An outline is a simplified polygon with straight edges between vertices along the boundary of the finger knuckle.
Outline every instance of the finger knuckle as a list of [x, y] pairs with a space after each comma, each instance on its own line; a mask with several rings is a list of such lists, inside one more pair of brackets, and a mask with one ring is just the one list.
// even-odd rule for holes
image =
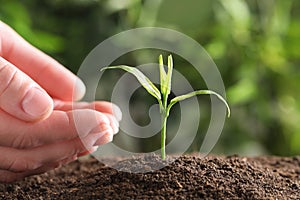
[[7, 61], [3, 62], [4, 61], [0, 60], [0, 79], [1, 83], [0, 88], [0, 95], [4, 93], [10, 86], [10, 85], [14, 85], [13, 84], [17, 78], [18, 74], [18, 70], [10, 65]]
[[17, 148], [23, 149], [22, 148], [34, 147], [39, 144], [35, 144], [33, 139], [32, 138], [30, 133], [26, 134], [20, 134], [15, 138], [14, 138], [13, 142], [12, 147]]
[[36, 169], [40, 166], [38, 162], [34, 160], [23, 158], [19, 158], [14, 160], [13, 160], [11, 164], [10, 165], [7, 170], [14, 172], [22, 172], [31, 171]]

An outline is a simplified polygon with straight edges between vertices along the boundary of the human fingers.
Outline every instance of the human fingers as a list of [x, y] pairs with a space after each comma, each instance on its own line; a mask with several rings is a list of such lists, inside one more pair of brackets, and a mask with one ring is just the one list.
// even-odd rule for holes
[[9, 183], [18, 181], [24, 179], [25, 177], [34, 175], [41, 174], [56, 168], [60, 166], [60, 163], [58, 162], [56, 163], [46, 165], [34, 170], [23, 172], [14, 172], [6, 170], [0, 170], [0, 183]]
[[107, 118], [108, 118], [110, 123], [110, 127], [112, 127], [114, 134], [118, 133], [119, 131], [119, 122], [113, 115], [109, 114], [105, 114]]
[[97, 152], [98, 146], [94, 146], [92, 149], [84, 151], [78, 154], [77, 153], [77, 157], [81, 157], [95, 152], [96, 150]]
[[28, 176], [36, 175], [44, 173], [57, 168], [61, 166], [62, 165], [67, 164], [77, 159], [77, 155], [67, 158], [58, 162], [47, 164], [43, 166], [33, 170], [24, 172], [14, 172], [6, 170], [0, 170], [0, 183], [9, 183], [21, 180]]
[[[69, 158], [82, 152], [88, 149], [92, 149], [92, 147], [96, 145], [95, 143], [99, 138], [99, 134], [91, 134], [82, 139], [78, 138], [53, 144], [45, 145], [30, 149], [18, 149], [7, 147], [0, 147], [0, 151], [3, 154], [0, 158], [0, 170], [7, 170], [13, 172], [23, 172], [32, 171], [37, 169], [50, 163], [56, 163], [62, 160]], [[105, 137], [101, 136], [103, 139], [102, 143], [107, 143], [112, 140], [106, 140], [112, 138], [112, 136]], [[107, 133], [108, 136], [112, 134]]]
[[19, 119], [26, 121], [35, 121], [43, 119], [49, 116], [53, 109], [53, 101], [44, 89], [43, 89], [24, 73], [17, 68], [12, 64], [5, 60], [4, 58], [0, 57], [0, 108], [11, 115]]
[[80, 100], [84, 95], [85, 91], [85, 87], [82, 81], [73, 74], [68, 70], [56, 61], [44, 53], [34, 47], [27, 42], [12, 29], [4, 23], [0, 21], [0, 46], [3, 48], [0, 48], [0, 55], [10, 62], [16, 66], [22, 71], [27, 74], [51, 95], [52, 97], [67, 101]]
[[63, 111], [53, 111], [51, 115], [47, 119], [34, 123], [27, 123], [11, 116], [4, 112], [0, 112], [0, 146], [12, 147], [21, 149], [22, 148], [31, 148], [46, 144], [78, 138], [83, 138], [90, 134], [98, 134], [99, 136], [106, 134], [107, 132], [113, 135], [114, 131], [109, 117], [102, 113], [93, 110], [85, 109], [79, 109], [65, 112]]
[[122, 118], [122, 113], [119, 107], [116, 105], [110, 102], [104, 101], [97, 101], [89, 103], [90, 102], [77, 102], [63, 101], [55, 99], [54, 100], [54, 109], [56, 110], [69, 111], [75, 109], [93, 109], [100, 112], [105, 113], [111, 114], [115, 116], [115, 117], [119, 122]]
[[74, 109], [93, 109], [100, 112], [104, 113], [108, 118], [110, 122], [110, 124], [114, 131], [116, 134], [119, 130], [119, 121], [120, 121], [122, 117], [122, 113], [119, 107], [116, 105], [112, 103], [104, 101], [98, 101], [89, 103], [87, 102], [67, 102], [58, 100], [54, 100], [54, 109], [57, 110], [62, 110], [66, 111]]

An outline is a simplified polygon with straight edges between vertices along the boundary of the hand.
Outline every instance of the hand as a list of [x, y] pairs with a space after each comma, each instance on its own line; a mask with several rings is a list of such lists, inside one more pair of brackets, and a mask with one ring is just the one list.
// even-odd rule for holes
[[78, 78], [56, 61], [30, 45], [8, 26], [0, 21], [0, 155], [0, 182], [10, 182], [18, 180], [30, 175], [42, 173], [74, 160], [78, 157], [94, 151], [98, 145], [104, 144], [111, 141], [114, 134], [118, 132], [119, 122], [121, 118], [121, 112], [118, 107], [108, 102], [95, 102], [91, 103], [77, 102], [72, 101], [82, 99], [85, 92], [85, 86]]

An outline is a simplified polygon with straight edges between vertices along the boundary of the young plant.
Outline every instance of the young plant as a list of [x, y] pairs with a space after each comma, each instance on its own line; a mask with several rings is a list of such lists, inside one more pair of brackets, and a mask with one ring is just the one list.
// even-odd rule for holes
[[165, 148], [166, 144], [166, 140], [167, 120], [169, 116], [170, 110], [174, 104], [178, 102], [197, 95], [214, 95], [224, 103], [227, 109], [228, 117], [230, 116], [230, 109], [227, 103], [223, 97], [217, 93], [213, 91], [209, 90], [200, 90], [194, 91], [184, 95], [178, 96], [174, 98], [168, 103], [168, 97], [171, 91], [171, 83], [173, 67], [173, 60], [171, 55], [168, 56], [167, 71], [165, 71], [164, 67], [163, 58], [161, 54], [159, 57], [160, 83], [160, 90], [139, 70], [137, 68], [123, 65], [117, 66], [110, 66], [102, 68], [101, 71], [109, 69], [121, 69], [126, 71], [134, 75], [140, 83], [147, 91], [150, 94], [157, 99], [160, 107], [160, 112], [162, 121], [161, 140], [161, 156], [164, 161], [166, 157], [166, 152]]

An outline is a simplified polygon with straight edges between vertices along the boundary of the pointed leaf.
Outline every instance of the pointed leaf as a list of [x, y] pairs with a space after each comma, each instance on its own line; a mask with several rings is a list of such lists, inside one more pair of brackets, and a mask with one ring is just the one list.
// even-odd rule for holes
[[166, 85], [167, 89], [166, 91], [166, 95], [169, 95], [171, 91], [171, 82], [172, 78], [173, 66], [173, 62], [172, 55], [169, 55], [168, 58], [168, 70], [166, 80]]
[[176, 97], [171, 100], [167, 110], [170, 111], [171, 107], [175, 104], [180, 101], [182, 101], [191, 97], [198, 95], [214, 95], [222, 101], [225, 105], [227, 109], [228, 114], [227, 115], [229, 118], [230, 116], [230, 110], [229, 106], [226, 101], [222, 96], [215, 92], [210, 90], [199, 90], [187, 94]]
[[161, 91], [163, 95], [165, 91], [165, 87], [166, 73], [164, 67], [163, 58], [161, 54], [159, 57], [159, 61], [160, 77], [160, 81]]
[[160, 92], [154, 84], [139, 70], [137, 68], [123, 65], [119, 65], [121, 66], [111, 66], [102, 68], [101, 71], [109, 69], [121, 69], [126, 71], [134, 75], [141, 84], [148, 92], [150, 94], [156, 98], [159, 102], [161, 100], [161, 96]]

